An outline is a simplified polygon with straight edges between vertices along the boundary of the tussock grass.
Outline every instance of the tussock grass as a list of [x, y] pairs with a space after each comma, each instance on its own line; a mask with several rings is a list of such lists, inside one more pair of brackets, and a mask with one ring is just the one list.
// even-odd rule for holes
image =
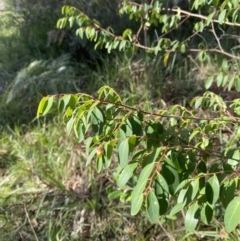
[[[1, 216], [3, 218], [1, 231], [2, 233], [1, 237], [6, 237], [6, 239], [16, 240], [16, 237], [24, 236], [24, 232], [29, 235], [33, 234], [30, 228], [32, 220], [35, 220], [36, 229], [39, 230], [47, 225], [49, 229], [52, 221], [52, 212], [59, 209], [63, 216], [61, 209], [70, 205], [66, 202], [69, 191], [64, 184], [73, 174], [73, 169], [78, 169], [81, 164], [81, 150], [74, 146], [73, 141], [66, 135], [63, 125], [59, 123], [52, 123], [39, 128], [37, 127], [23, 132], [16, 128], [12, 131], [8, 130], [2, 133], [0, 146], [1, 146], [0, 161], [6, 165], [2, 167], [2, 173], [0, 187], [1, 198], [0, 201], [2, 209]], [[42, 224], [37, 221], [43, 218]], [[45, 218], [50, 220], [44, 221]], [[31, 222], [29, 223], [29, 217]]]

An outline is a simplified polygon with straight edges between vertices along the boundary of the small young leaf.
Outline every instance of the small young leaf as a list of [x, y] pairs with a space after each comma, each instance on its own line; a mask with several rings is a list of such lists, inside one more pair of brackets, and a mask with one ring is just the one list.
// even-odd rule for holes
[[197, 178], [191, 182], [192, 191], [191, 198], [193, 201], [199, 191], [199, 178]]
[[169, 216], [173, 216], [180, 211], [183, 210], [183, 209], [185, 205], [184, 203], [177, 203], [171, 210], [171, 211], [169, 215]]
[[113, 47], [113, 49], [116, 49], [118, 47], [119, 43], [119, 41], [118, 40], [114, 40]]
[[[232, 15], [232, 19], [233, 23], [236, 23], [238, 18], [239, 18], [239, 8], [237, 8], [233, 11]], [[235, 3], [239, 4], [238, 1], [239, 0], [234, 0], [234, 2], [237, 2]]]
[[129, 147], [129, 152], [132, 153], [133, 152], [135, 147], [137, 146], [138, 142], [137, 138], [134, 134], [132, 137], [131, 135], [128, 139]]
[[124, 122], [121, 127], [120, 131], [123, 131], [124, 133], [124, 135], [117, 136], [120, 138], [128, 137], [133, 135], [133, 128], [130, 121], [128, 120]]
[[144, 167], [149, 164], [152, 163], [154, 163], [157, 159], [157, 157], [158, 159], [161, 151], [161, 148], [160, 147], [155, 149], [151, 152], [151, 154], [146, 156], [143, 160], [142, 162], [142, 166]]
[[235, 81], [235, 87], [237, 92], [240, 92], [240, 77], [238, 77]]
[[86, 165], [89, 165], [91, 162], [93, 158], [96, 154], [96, 152], [97, 148], [96, 148], [93, 150], [92, 151], [89, 155], [86, 162]]
[[189, 138], [189, 142], [198, 134], [200, 133], [200, 130], [196, 129], [192, 132], [192, 133]]
[[81, 143], [84, 139], [86, 131], [86, 127], [82, 120], [78, 120], [77, 124], [74, 125], [74, 130], [75, 134], [78, 139], [78, 142]]
[[227, 71], [229, 67], [228, 61], [225, 59], [223, 59], [222, 64], [221, 66], [223, 71]]
[[48, 97], [43, 97], [40, 102], [38, 106], [37, 114], [37, 118], [39, 118], [39, 117], [44, 111], [46, 109], [47, 103], [46, 103], [48, 99]]
[[96, 161], [96, 169], [98, 173], [100, 173], [103, 167], [103, 164], [105, 160], [104, 161], [104, 156], [102, 155], [98, 157]]
[[226, 14], [226, 11], [228, 10], [225, 9], [221, 11], [218, 17], [218, 20], [220, 24], [223, 24]]
[[123, 169], [127, 164], [128, 162], [129, 152], [129, 145], [128, 138], [125, 139], [119, 144], [118, 149], [118, 155], [120, 164]]
[[214, 12], [210, 14], [207, 18], [207, 25], [209, 25], [212, 21], [213, 18], [215, 14], [215, 10]]
[[223, 79], [222, 86], [223, 87], [225, 87], [227, 85], [229, 78], [228, 74], [227, 76], [226, 74]]
[[72, 28], [75, 21], [75, 17], [71, 16], [70, 18], [69, 16], [69, 20], [68, 18], [70, 28]]
[[187, 189], [181, 189], [181, 190], [178, 195], [177, 200], [178, 203], [183, 203], [185, 207], [186, 205], [186, 200], [185, 196], [186, 196]]
[[115, 145], [115, 141], [114, 140], [110, 142], [109, 142], [104, 145], [105, 155], [107, 159], [107, 160], [111, 160], [113, 151]]
[[134, 162], [129, 164], [128, 164], [122, 171], [119, 176], [117, 183], [117, 185], [121, 188], [123, 188], [132, 176], [134, 171], [137, 167], [138, 166], [138, 162]]
[[93, 140], [93, 137], [88, 137], [85, 142], [85, 147], [87, 154], [89, 154], [90, 148], [92, 144]]
[[199, 99], [198, 97], [195, 103], [195, 107], [196, 109], [200, 107], [202, 105], [203, 97], [199, 97]]
[[234, 82], [236, 77], [237, 76], [233, 75], [228, 84], [228, 91], [230, 91], [233, 87]]
[[185, 44], [181, 44], [180, 47], [180, 51], [181, 53], [185, 53], [186, 51], [186, 45]]
[[170, 53], [166, 53], [164, 56], [164, 61], [163, 59], [164, 67], [167, 67], [168, 63], [168, 61]]
[[207, 149], [205, 148], [208, 147], [209, 143], [209, 139], [207, 137], [203, 137], [202, 140], [202, 142], [200, 146], [203, 150]]
[[117, 190], [113, 191], [108, 194], [108, 198], [111, 200], [117, 199], [118, 198], [122, 195], [122, 191], [120, 190]]
[[75, 118], [72, 116], [67, 123], [66, 127], [67, 131], [67, 132], [69, 135], [71, 131], [75, 121]]
[[43, 110], [43, 115], [46, 115], [49, 111], [51, 108], [53, 104], [54, 98], [54, 96], [50, 96], [50, 98], [49, 96], [46, 103], [47, 103], [46, 107], [45, 104]]
[[120, 43], [119, 47], [119, 51], [122, 51], [120, 50], [125, 49], [126, 45], [126, 40], [122, 40]]
[[223, 79], [223, 74], [221, 71], [217, 76], [217, 80], [216, 78], [217, 82], [217, 86], [220, 87], [222, 85]]
[[183, 180], [178, 186], [175, 191], [175, 195], [179, 190], [183, 190], [181, 189], [186, 188], [190, 185], [191, 181], [190, 179], [185, 179], [187, 180]]

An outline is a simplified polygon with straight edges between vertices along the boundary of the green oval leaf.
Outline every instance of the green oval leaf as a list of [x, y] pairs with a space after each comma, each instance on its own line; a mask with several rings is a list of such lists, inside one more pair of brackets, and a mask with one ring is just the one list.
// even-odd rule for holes
[[70, 134], [71, 131], [75, 121], [75, 117], [74, 119], [73, 115], [67, 123], [66, 128], [67, 129], [67, 133]]
[[102, 110], [98, 107], [95, 107], [91, 113], [91, 119], [92, 127], [95, 133], [100, 134], [101, 134], [103, 130], [103, 126], [105, 121], [105, 117]]
[[204, 203], [202, 208], [201, 211], [201, 219], [203, 223], [207, 225], [211, 222], [213, 214], [213, 210], [211, 206], [207, 203]]
[[166, 158], [163, 163], [162, 168], [162, 169], [161, 173], [164, 178], [167, 182], [169, 186], [169, 191], [173, 196], [176, 190], [179, 185], [179, 175], [175, 166], [173, 162], [168, 158]]
[[54, 98], [54, 96], [49, 96], [51, 97], [46, 97], [47, 99], [44, 105], [42, 110], [42, 114], [45, 115], [48, 113], [51, 108], [53, 104]]
[[[169, 188], [168, 184], [164, 178], [159, 172], [155, 180], [155, 186], [156, 194], [165, 193], [166, 196], [169, 195]], [[157, 190], [160, 188], [160, 191]]]
[[232, 180], [231, 180], [223, 184], [225, 185], [221, 186], [221, 198], [220, 196], [223, 206], [226, 208], [231, 201], [233, 200], [235, 193], [236, 187], [236, 183], [234, 179]]
[[137, 214], [140, 210], [142, 206], [143, 200], [143, 193], [139, 194], [136, 199], [135, 197], [134, 200], [132, 196], [131, 207], [131, 215], [133, 215], [133, 216]]
[[221, 11], [218, 17], [218, 20], [220, 24], [223, 24], [226, 14], [226, 9], [225, 9]]
[[112, 157], [114, 147], [116, 143], [116, 141], [112, 140], [114, 141], [111, 141], [109, 142], [104, 145], [105, 155], [107, 160], [110, 161]]
[[227, 232], [232, 232], [240, 222], [240, 214], [239, 216], [240, 210], [240, 197], [236, 197], [230, 202], [226, 209], [224, 217], [224, 222], [226, 229]]
[[223, 74], [221, 71], [217, 76], [216, 81], [217, 79], [217, 85], [219, 88], [222, 84], [223, 80]]
[[138, 162], [133, 162], [135, 163], [131, 163], [124, 168], [120, 174], [118, 179], [117, 184], [120, 188], [123, 188], [132, 176], [134, 171], [137, 167], [138, 166]]
[[120, 165], [123, 169], [127, 164], [128, 162], [129, 150], [129, 144], [128, 139], [123, 140], [119, 145], [118, 148], [118, 153]]
[[113, 191], [108, 194], [108, 198], [111, 200], [117, 199], [118, 198], [122, 195], [122, 191], [120, 190], [117, 190]]
[[37, 114], [37, 118], [39, 118], [39, 116], [43, 113], [46, 108], [47, 104], [46, 103], [48, 99], [48, 97], [43, 97], [40, 102], [38, 106]]
[[212, 205], [214, 205], [217, 201], [219, 197], [220, 191], [220, 185], [218, 179], [215, 174], [208, 180], [208, 181], [206, 185], [206, 197], [208, 202]]
[[92, 150], [87, 159], [86, 164], [87, 165], [89, 165], [96, 154], [96, 152], [97, 148], [94, 148], [96, 149]]
[[240, 77], [236, 79], [235, 82], [235, 87], [237, 92], [240, 92]]
[[152, 190], [148, 193], [147, 200], [147, 211], [149, 216], [152, 223], [157, 223], [159, 219], [159, 205], [158, 200], [154, 192]]
[[202, 104], [203, 97], [199, 97], [199, 99], [198, 97], [195, 103], [195, 107], [196, 109], [200, 107]]
[[199, 179], [198, 178], [194, 180], [191, 182], [192, 192], [191, 197], [192, 201], [196, 196], [199, 191]]
[[169, 215], [169, 216], [173, 216], [174, 215], [180, 211], [183, 210], [183, 209], [185, 205], [184, 203], [177, 203], [171, 210], [170, 214]]
[[157, 198], [159, 205], [159, 215], [162, 215], [166, 213], [168, 209], [169, 201], [169, 189], [168, 185], [166, 181], [161, 174], [158, 174], [155, 180], [154, 184], [154, 188], [155, 194]]
[[189, 179], [185, 180], [183, 180], [178, 186], [175, 191], [175, 194], [180, 190], [184, 188], [185, 188], [190, 185], [191, 180]]
[[96, 169], [98, 173], [100, 173], [103, 167], [103, 163], [105, 162], [104, 157], [102, 154], [101, 156], [97, 158], [96, 163]]
[[232, 88], [236, 77], [234, 74], [233, 77], [229, 80], [228, 85], [228, 90], [229, 92]]
[[193, 203], [195, 204], [192, 204], [188, 210], [187, 210], [184, 223], [185, 223], [185, 227], [187, 231], [192, 232], [194, 231], [198, 223], [199, 217], [199, 208], [197, 203]]
[[150, 174], [151, 174], [154, 167], [155, 163], [150, 163], [144, 167], [141, 173], [137, 182], [137, 184], [134, 188], [132, 192], [131, 209], [131, 215], [136, 215], [139, 211], [141, 207], [143, 200], [143, 193], [149, 178]]

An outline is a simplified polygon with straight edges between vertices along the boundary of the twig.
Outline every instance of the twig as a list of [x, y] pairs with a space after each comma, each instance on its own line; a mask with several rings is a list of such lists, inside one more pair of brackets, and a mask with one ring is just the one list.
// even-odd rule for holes
[[[208, 20], [208, 17], [204, 16], [200, 14], [196, 14], [191, 12], [180, 9], [170, 8], [172, 9], [162, 9], [165, 10], [175, 12], [179, 12], [187, 15], [191, 17], [195, 17], [203, 20]], [[226, 21], [226, 22], [223, 23], [230, 26], [236, 26], [240, 27], [240, 24], [238, 23], [234, 23]], [[210, 21], [212, 21], [212, 22], [220, 24], [221, 23], [217, 20], [214, 19]]]
[[[240, 56], [233, 55], [231, 54], [216, 48], [212, 48], [210, 49], [206, 49], [203, 51], [209, 52], [213, 52], [221, 54], [234, 59], [240, 60]], [[199, 52], [203, 50], [198, 49], [190, 49], [187, 51], [192, 52]]]
[[[165, 33], [158, 37], [158, 38], [155, 42], [162, 38], [173, 31], [174, 29], [175, 28], [171, 28], [168, 32]], [[184, 23], [189, 17], [190, 16], [185, 16], [187, 17], [183, 19], [178, 25], [178, 27]], [[185, 41], [187, 41], [186, 39]]]
[[220, 40], [217, 35], [214, 27], [214, 23], [212, 22], [211, 24], [212, 28], [211, 32], [212, 32], [218, 44], [218, 46], [223, 53], [224, 51], [222, 47]]
[[39, 240], [32, 225], [31, 221], [29, 216], [25, 205], [24, 204], [24, 209], [28, 220], [33, 233], [36, 241], [40, 241]]
[[159, 224], [160, 226], [168, 237], [171, 241], [175, 241], [175, 239], [163, 226], [159, 220]]
[[[208, 52], [212, 52], [219, 53], [228, 57], [240, 60], [240, 56], [233, 55], [224, 51], [222, 47], [218, 37], [217, 36], [214, 28], [213, 23], [217, 23], [219, 24], [221, 23], [217, 20], [212, 19], [211, 22], [213, 28], [212, 31], [218, 43], [218, 47], [221, 49], [215, 48], [207, 49], [204, 51]], [[178, 9], [172, 8], [163, 8], [163, 10], [171, 11], [174, 12], [179, 13], [179, 12], [187, 15], [185, 19], [181, 22], [179, 23], [181, 24], [185, 21], [190, 17], [194, 17], [199, 18], [207, 21], [207, 17], [202, 15], [193, 13], [183, 10], [179, 8]], [[118, 40], [122, 41], [125, 39], [121, 36], [117, 36], [109, 31], [103, 28], [99, 25], [93, 21], [92, 26], [97, 30], [99, 30], [106, 33], [112, 38], [118, 39]], [[132, 44], [134, 46], [142, 49], [148, 51], [154, 51], [156, 47], [148, 47], [137, 42], [131, 41], [129, 40]], [[224, 24], [232, 26], [236, 26], [240, 27], [240, 24], [236, 23], [228, 22], [224, 22]], [[190, 49], [187, 51], [192, 52], [200, 52], [203, 50], [199, 49]], [[138, 30], [136, 37], [138, 37], [138, 36], [143, 28], [142, 24]], [[166, 53], [172, 53], [177, 51], [178, 50], [173, 50], [169, 49], [171, 50], [166, 50]], [[77, 11], [82, 15], [88, 18], [89, 19], [85, 14], [80, 11], [76, 9], [75, 10]], [[193, 35], [186, 39], [192, 38], [195, 35]], [[170, 33], [173, 30], [169, 30]], [[187, 40], [183, 41], [184, 42]]]
[[[217, 121], [217, 120], [221, 121], [225, 121], [229, 122], [230, 121], [233, 123], [239, 123], [240, 119], [240, 118], [235, 117], [230, 120], [225, 120], [220, 117], [216, 118], [204, 118], [198, 117], [191, 115], [193, 116], [185, 116], [171, 115], [167, 115], [163, 114], [153, 113], [146, 111], [130, 106], [126, 105], [122, 103], [120, 104], [111, 102], [104, 100], [98, 99], [89, 95], [87, 95], [89, 98], [99, 102], [99, 104], [113, 104], [119, 107], [122, 107], [122, 110], [126, 109], [138, 112], [140, 112], [146, 115], [158, 117], [174, 118], [179, 119], [189, 119], [198, 121], [205, 120], [209, 120], [209, 121], [213, 120]], [[81, 93], [80, 95], [82, 95]]]

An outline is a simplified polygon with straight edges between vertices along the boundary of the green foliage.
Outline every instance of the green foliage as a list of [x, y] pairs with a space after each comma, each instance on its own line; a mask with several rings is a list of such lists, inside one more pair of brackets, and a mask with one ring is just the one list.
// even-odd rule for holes
[[[234, 1], [225, 1], [222, 3], [215, 1], [211, 2], [195, 0], [191, 4], [186, 1], [179, 1], [179, 4], [171, 8], [162, 1], [154, 1], [148, 3], [141, 4], [134, 2], [123, 1], [119, 10], [119, 14], [123, 16], [128, 15], [130, 20], [135, 20], [139, 24], [138, 29], [130, 28], [126, 28], [121, 35], [117, 35], [111, 27], [104, 28], [98, 20], [89, 18], [84, 12], [74, 7], [66, 6], [62, 7], [62, 13], [66, 16], [58, 20], [57, 27], [61, 29], [70, 26], [70, 28], [77, 25], [76, 35], [83, 39], [85, 38], [95, 43], [95, 49], [100, 48], [106, 49], [109, 53], [114, 50], [123, 51], [136, 51], [136, 49], [142, 49], [150, 53], [159, 54], [162, 59], [162, 65], [166, 67], [170, 57], [176, 58], [176, 55], [190, 53], [200, 61], [205, 62], [209, 59], [210, 54], [222, 55], [225, 57], [230, 57], [232, 61], [239, 59], [236, 41], [238, 37], [235, 33], [235, 28], [239, 28], [240, 24], [239, 5]], [[210, 76], [206, 82], [206, 89], [210, 88], [215, 81], [218, 86], [226, 87], [229, 90], [234, 87], [239, 91], [239, 69], [234, 66], [229, 64], [229, 60], [224, 59], [222, 65], [223, 72]], [[229, 76], [226, 72], [234, 69], [233, 75]], [[155, 36], [151, 34], [153, 28]], [[152, 42], [148, 43], [151, 38], [153, 38]], [[222, 29], [220, 33], [218, 29]], [[145, 36], [143, 41], [142, 36]]]
[[[99, 89], [97, 97], [84, 94], [47, 96], [43, 98], [39, 105], [38, 117], [58, 108], [59, 113], [64, 113], [68, 134], [73, 130], [80, 143], [85, 142], [88, 155], [87, 166], [96, 158], [96, 170], [100, 172], [105, 169], [116, 167], [115, 181], [122, 193], [118, 192], [122, 201], [129, 201], [129, 194], [131, 202], [131, 214], [135, 215], [141, 210], [146, 210], [150, 219], [154, 223], [158, 222], [160, 216], [164, 215], [172, 219], [176, 218], [176, 214], [182, 210], [186, 210], [185, 226], [187, 231], [191, 232], [201, 227], [201, 223], [210, 224], [216, 217], [221, 221], [221, 217], [216, 211], [217, 205], [225, 209], [223, 221], [227, 232], [231, 232], [236, 227], [240, 220], [235, 214], [236, 210], [232, 208], [237, 201], [234, 197], [239, 185], [237, 172], [240, 153], [238, 145], [239, 139], [239, 119], [238, 115], [233, 116], [228, 114], [226, 104], [221, 97], [210, 92], [206, 92], [203, 96], [193, 99], [191, 105], [196, 107], [191, 111], [182, 106], [176, 105], [153, 113], [125, 105], [119, 95], [112, 89], [106, 86]], [[235, 114], [240, 107], [240, 99], [233, 101], [231, 105]], [[213, 117], [205, 117], [200, 114], [201, 108], [206, 108], [212, 113]], [[225, 132], [227, 134], [223, 141], [222, 136]], [[177, 204], [173, 204], [173, 200], [177, 200]], [[228, 132], [231, 124], [232, 131]], [[90, 137], [88, 133], [92, 133]]]
[[236, 227], [239, 223], [240, 219], [238, 215], [240, 204], [240, 197], [236, 197], [231, 201], [226, 210], [226, 215], [225, 213], [224, 220], [226, 225], [226, 229], [228, 232], [232, 232]]
[[[54, 111], [64, 114], [64, 119], [68, 133], [73, 131], [79, 142], [84, 142], [88, 156], [86, 164], [90, 166], [95, 158], [95, 166], [98, 173], [110, 168], [115, 169], [114, 178], [119, 189], [109, 193], [109, 198], [114, 199], [119, 197], [121, 202], [131, 202], [131, 215], [135, 216], [141, 211], [147, 215], [152, 223], [160, 223], [165, 219], [175, 220], [181, 211], [184, 215], [184, 223], [186, 231], [190, 234], [195, 232], [200, 234], [204, 225], [215, 226], [222, 231], [214, 235], [222, 239], [236, 229], [240, 219], [236, 214], [238, 209], [239, 200], [236, 196], [239, 188], [238, 168], [240, 155], [239, 146], [239, 119], [240, 99], [236, 99], [227, 104], [220, 96], [209, 91], [191, 101], [189, 109], [180, 105], [167, 106], [153, 112], [145, 110], [125, 104], [118, 93], [108, 86], [101, 87], [96, 96], [85, 94], [45, 96], [39, 104], [37, 115], [39, 117]], [[159, 56], [164, 67], [168, 66], [169, 58], [174, 60], [178, 54], [196, 53], [193, 61], [208, 62], [210, 54], [222, 55], [231, 59], [223, 59], [219, 73], [212, 75], [206, 80], [205, 86], [208, 90], [213, 84], [230, 90], [234, 88], [239, 92], [239, 71], [235, 60], [239, 58], [236, 48], [230, 50], [223, 39], [234, 31], [232, 26], [239, 27], [239, 6], [235, 1], [213, 2], [194, 0], [191, 5], [187, 4], [185, 9], [181, 3], [177, 6], [167, 5], [161, 1], [153, 1], [141, 4], [133, 2], [123, 1], [119, 11], [120, 15], [128, 15], [130, 20], [136, 20], [139, 25], [137, 32], [130, 28], [126, 28], [121, 35], [116, 35], [111, 28], [104, 28], [99, 21], [90, 18], [86, 14], [74, 7], [64, 6], [61, 11], [65, 16], [56, 23], [59, 28], [72, 27], [77, 23], [76, 35], [82, 39], [86, 38], [95, 43], [95, 49], [104, 48], [109, 52], [115, 50], [135, 53], [138, 48]], [[153, 28], [158, 38], [151, 42], [140, 40], [141, 34], [147, 34]], [[185, 21], [191, 25], [185, 35], [173, 37], [173, 33], [182, 28]], [[212, 42], [208, 41], [210, 32]], [[201, 40], [196, 40], [201, 35]]]

